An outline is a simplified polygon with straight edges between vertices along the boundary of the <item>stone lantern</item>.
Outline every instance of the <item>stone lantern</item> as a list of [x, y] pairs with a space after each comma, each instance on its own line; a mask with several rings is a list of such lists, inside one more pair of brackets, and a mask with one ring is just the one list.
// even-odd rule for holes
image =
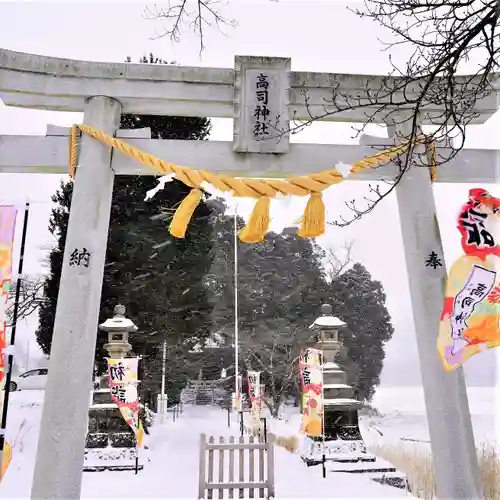
[[313, 347], [323, 352], [322, 368], [323, 374], [324, 418], [324, 442], [322, 436], [307, 437], [304, 441], [302, 451], [302, 459], [309, 465], [321, 464], [325, 459], [331, 463], [329, 470], [341, 472], [356, 472], [377, 473], [395, 472], [395, 468], [368, 452], [360, 432], [358, 418], [358, 410], [364, 405], [359, 401], [353, 398], [354, 391], [352, 386], [348, 385], [346, 372], [335, 362], [339, 353], [343, 350], [342, 333], [347, 327], [346, 323], [333, 316], [331, 306], [326, 304], [321, 307], [321, 316], [309, 327], [316, 332], [312, 341]]
[[361, 439], [359, 432], [357, 411], [363, 405], [353, 398], [353, 387], [347, 384], [347, 375], [336, 362], [337, 355], [343, 350], [342, 333], [348, 325], [332, 314], [332, 307], [328, 304], [324, 304], [321, 308], [321, 316], [314, 321], [310, 328], [317, 332], [314, 338], [315, 347], [323, 352], [323, 377], [325, 432], [325, 439], [345, 439], [345, 434], [350, 433], [348, 439]]
[[138, 328], [133, 322], [133, 321], [125, 317], [126, 308], [122, 305], [116, 305], [114, 309], [114, 316], [108, 319], [98, 327], [100, 330], [108, 333], [108, 343], [104, 345], [104, 349], [106, 349], [111, 359], [117, 359], [124, 358], [127, 353], [133, 348], [128, 341], [128, 337], [129, 333], [137, 332]]
[[342, 340], [339, 332], [346, 328], [347, 324], [332, 315], [332, 307], [328, 304], [324, 304], [321, 308], [321, 316], [314, 321], [310, 328], [318, 332], [317, 333], [314, 340], [317, 344], [321, 344], [321, 349], [324, 353], [325, 362], [333, 363], [336, 357], [341, 350], [343, 346]]
[[[136, 460], [137, 454], [135, 434], [126, 422], [118, 407], [112, 399], [107, 375], [102, 375], [92, 394], [92, 399], [89, 411], [88, 429], [85, 448], [84, 471], [113, 470], [131, 470], [136, 468]], [[135, 324], [125, 316], [126, 309], [122, 304], [114, 307], [114, 316], [98, 326], [100, 330], [108, 333], [108, 341], [104, 346], [110, 358], [115, 359], [122, 359], [131, 351], [132, 347], [128, 341], [128, 334], [139, 331]], [[143, 464], [138, 463], [138, 469], [143, 469]]]

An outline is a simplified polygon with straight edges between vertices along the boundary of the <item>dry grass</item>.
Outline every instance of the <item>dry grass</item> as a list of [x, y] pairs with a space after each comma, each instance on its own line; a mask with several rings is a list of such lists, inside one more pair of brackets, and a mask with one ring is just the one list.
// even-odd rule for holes
[[[294, 435], [290, 436], [276, 436], [275, 440], [275, 444], [283, 448], [292, 453], [296, 453], [298, 451], [299, 441], [299, 437]], [[262, 436], [264, 431], [262, 426], [253, 427], [243, 426], [246, 433], [255, 437]]]
[[281, 447], [292, 453], [296, 453], [298, 449], [299, 439], [297, 436], [291, 436], [285, 437], [281, 436], [277, 436], [276, 439], [275, 443], [276, 445]]
[[[435, 499], [435, 480], [431, 454], [414, 446], [408, 445], [394, 446], [385, 445], [372, 447], [373, 453], [391, 463], [400, 471], [407, 475], [412, 493], [422, 499], [431, 500]], [[485, 500], [500, 500], [500, 453], [491, 446], [483, 446], [478, 452], [478, 456]]]

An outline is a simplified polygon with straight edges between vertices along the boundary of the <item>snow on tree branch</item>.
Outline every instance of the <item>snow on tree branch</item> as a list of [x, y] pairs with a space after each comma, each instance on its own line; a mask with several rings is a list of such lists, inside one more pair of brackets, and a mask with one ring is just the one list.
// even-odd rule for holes
[[[29, 317], [39, 306], [44, 301], [43, 290], [45, 281], [43, 276], [21, 276], [19, 284], [20, 288], [19, 292], [19, 296], [17, 316], [18, 321]], [[8, 300], [6, 312], [7, 318], [7, 326], [10, 327], [13, 325], [13, 317], [14, 313], [17, 282], [15, 282], [10, 290]]]

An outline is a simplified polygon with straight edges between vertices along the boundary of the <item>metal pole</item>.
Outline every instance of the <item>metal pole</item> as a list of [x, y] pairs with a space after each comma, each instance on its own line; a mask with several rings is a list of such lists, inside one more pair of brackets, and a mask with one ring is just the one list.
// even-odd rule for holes
[[264, 438], [264, 442], [267, 443], [267, 419], [266, 417], [262, 417], [261, 420], [263, 422]]
[[166, 383], [165, 379], [166, 373], [166, 339], [163, 343], [162, 362], [162, 369], [161, 392], [161, 405], [160, 409], [161, 413], [161, 422], [164, 423], [165, 417], [165, 410], [166, 412], [165, 403], [165, 389]]
[[235, 390], [237, 401], [240, 401], [241, 396], [239, 393], [238, 381], [239, 367], [239, 328], [238, 305], [238, 252], [237, 221], [237, 207], [236, 205], [234, 216], [234, 333], [235, 377]]
[[230, 420], [230, 408], [228, 405], [227, 412], [227, 420], [228, 428], [230, 428], [231, 427], [230, 422], [231, 418]]
[[139, 463], [139, 449], [137, 439], [136, 442], [136, 449], [135, 466], [135, 475], [139, 474], [138, 473]]
[[[27, 230], [30, 205], [28, 201], [25, 205], [25, 210], [21, 240], [20, 256], [18, 266], [16, 289], [13, 313], [9, 348], [12, 350], [15, 344], [19, 306], [20, 293], [25, 251]], [[13, 367], [13, 354], [11, 350], [8, 355], [7, 370], [5, 379], [3, 404], [0, 428], [0, 468], [1, 470], [3, 460], [5, 443], [5, 438], [7, 419], [12, 371]]]
[[321, 371], [321, 386], [322, 390], [321, 394], [322, 412], [321, 410], [322, 433], [322, 468], [323, 478], [326, 478], [326, 464], [325, 441], [325, 415], [324, 392], [324, 356], [323, 351], [320, 351]]
[[496, 410], [494, 413], [494, 427], [496, 430], [496, 436], [495, 434], [496, 441], [495, 446], [496, 444], [497, 449], [500, 449], [500, 348], [496, 350], [496, 377], [494, 389], [495, 390], [494, 397], [495, 408]]
[[26, 354], [25, 367], [25, 371], [28, 371], [29, 369], [30, 351], [30, 341], [29, 337], [27, 337], [26, 346]]

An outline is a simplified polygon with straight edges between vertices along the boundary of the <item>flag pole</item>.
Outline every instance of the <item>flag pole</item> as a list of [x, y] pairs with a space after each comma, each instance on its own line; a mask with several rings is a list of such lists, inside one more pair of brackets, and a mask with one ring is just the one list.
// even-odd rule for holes
[[138, 473], [139, 463], [139, 451], [138, 440], [138, 436], [136, 436], [136, 449], [135, 466], [135, 475], [139, 474]]
[[[136, 445], [135, 468], [135, 475], [139, 474], [138, 473], [139, 467], [139, 438], [142, 428], [143, 428], [141, 420], [141, 413], [140, 400], [139, 396], [138, 391], [136, 391], [137, 397], [137, 414], [136, 437]], [[137, 356], [137, 376], [136, 387], [138, 386], [139, 380], [139, 363], [142, 359], [142, 356]], [[164, 344], [165, 347], [165, 341]]]
[[322, 407], [321, 411], [322, 433], [322, 466], [323, 478], [326, 478], [326, 463], [325, 440], [326, 440], [325, 433], [325, 420], [324, 385], [324, 353], [325, 352], [321, 351], [321, 389], [322, 387], [321, 396], [321, 401]]
[[165, 414], [168, 410], [168, 404], [169, 403], [165, 404], [165, 398], [166, 376], [166, 362], [167, 344], [165, 338], [163, 342], [162, 357], [162, 369], [161, 392], [161, 402], [160, 406], [161, 418], [161, 424], [165, 424]]
[[239, 327], [238, 304], [238, 252], [237, 221], [237, 206], [235, 206], [234, 219], [234, 293], [234, 344], [235, 366], [235, 392], [238, 409], [241, 410], [241, 396], [239, 388], [239, 382], [238, 378], [239, 374]]
[[7, 371], [5, 375], [4, 394], [2, 412], [0, 427], [0, 471], [1, 469], [4, 455], [5, 439], [11, 380], [13, 365], [13, 360], [14, 356], [12, 351], [15, 344], [19, 306], [21, 283], [22, 275], [23, 271], [26, 242], [26, 238], [29, 216], [30, 203], [26, 201], [25, 206], [19, 261], [18, 266], [16, 289], [10, 339], [8, 359], [6, 367]]

